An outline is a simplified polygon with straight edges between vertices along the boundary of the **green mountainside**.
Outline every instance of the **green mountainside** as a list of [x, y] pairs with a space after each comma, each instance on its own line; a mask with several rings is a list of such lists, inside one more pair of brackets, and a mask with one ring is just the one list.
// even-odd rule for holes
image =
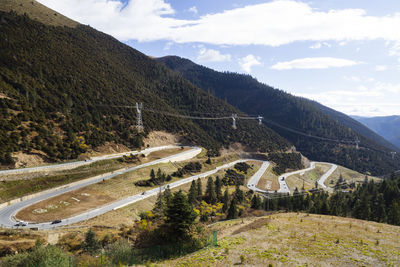
[[[19, 151], [43, 154], [48, 160], [73, 159], [90, 148], [94, 148], [108, 141], [125, 144], [132, 148], [139, 147], [142, 143], [142, 139], [150, 130], [165, 130], [183, 136], [187, 142], [204, 146], [216, 154], [219, 148], [237, 141], [255, 150], [266, 151], [287, 150], [292, 144], [265, 126], [258, 126], [256, 121], [247, 120], [240, 123], [237, 130], [233, 130], [231, 120], [192, 120], [164, 115], [156, 112], [161, 111], [180, 115], [207, 113], [223, 114], [242, 113], [236, 108], [198, 88], [176, 73], [149, 57], [105, 34], [83, 25], [74, 27], [52, 26], [30, 19], [28, 15], [19, 15], [13, 11], [8, 13], [0, 11], [0, 162], [4, 165], [12, 163], [11, 152]], [[136, 114], [134, 109], [112, 107], [112, 105], [133, 105], [137, 102], [143, 102], [145, 108], [153, 111], [143, 111], [144, 134], [135, 130]]]
[[[291, 95], [283, 91], [275, 89], [260, 82], [248, 75], [215, 71], [211, 69], [195, 64], [189, 60], [174, 56], [159, 58], [159, 62], [163, 62], [166, 66], [178, 72], [185, 78], [204, 90], [224, 100], [248, 114], [260, 115], [264, 116], [266, 124], [295, 145], [297, 149], [312, 160], [333, 162], [364, 173], [369, 172], [376, 175], [390, 172], [400, 167], [398, 161], [392, 160], [390, 153], [394, 148], [391, 144], [354, 120], [345, 115], [325, 107], [313, 101]], [[354, 143], [343, 143], [311, 138], [306, 135], [311, 135], [336, 140], [360, 140], [360, 149], [357, 150]], [[305, 133], [303, 135], [297, 132]]]

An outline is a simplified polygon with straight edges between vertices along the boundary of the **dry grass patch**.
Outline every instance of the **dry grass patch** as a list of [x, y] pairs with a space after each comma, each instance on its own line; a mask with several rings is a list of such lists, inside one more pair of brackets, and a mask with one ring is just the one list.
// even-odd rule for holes
[[[349, 183], [349, 184], [353, 182], [357, 184], [362, 183], [364, 182], [365, 178], [365, 174], [362, 174], [350, 169], [340, 166], [338, 166], [338, 167], [332, 175], [325, 181], [325, 185], [329, 186], [333, 186], [336, 185], [336, 184], [339, 179], [340, 175], [341, 175], [343, 179]], [[371, 176], [368, 176], [368, 180], [373, 180], [379, 182], [383, 180], [380, 178], [375, 177]]]
[[66, 193], [59, 196], [42, 201], [26, 208], [20, 211], [15, 215], [17, 219], [30, 222], [47, 222], [59, 219], [68, 218], [94, 208], [96, 208], [110, 202], [114, 201], [116, 199], [98, 191], [87, 189], [89, 188], [83, 188], [78, 190]]
[[303, 184], [304, 184], [304, 188], [305, 190], [309, 190], [313, 188], [315, 188], [315, 184], [318, 179], [330, 169], [331, 165], [328, 164], [316, 163], [314, 169], [306, 172], [288, 176], [286, 177], [286, 181], [288, 185], [291, 192], [295, 190], [296, 186], [299, 190], [303, 188]]
[[278, 176], [275, 175], [272, 170], [275, 165], [276, 164], [271, 163], [268, 167], [264, 174], [261, 177], [256, 187], [262, 190], [274, 191], [279, 190]]
[[[217, 247], [207, 248], [181, 258], [160, 262], [160, 266], [231, 266], [241, 263], [247, 266], [266, 266], [271, 263], [275, 266], [395, 266], [400, 266], [400, 227], [346, 218], [318, 215], [311, 215], [290, 213], [272, 215], [264, 218], [269, 220], [264, 225], [260, 218], [248, 218], [253, 222], [247, 223], [245, 218], [243, 225], [241, 220], [222, 222], [212, 227], [218, 230], [219, 242]], [[220, 231], [228, 232], [229, 227], [240, 229], [221, 238]]]

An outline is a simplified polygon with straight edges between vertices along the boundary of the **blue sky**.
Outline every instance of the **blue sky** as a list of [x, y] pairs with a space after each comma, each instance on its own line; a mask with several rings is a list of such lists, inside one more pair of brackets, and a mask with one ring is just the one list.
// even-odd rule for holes
[[226, 1], [194, 0], [112, 0], [38, 0], [43, 4], [77, 21], [112, 35], [118, 39], [148, 55], [158, 57], [169, 55], [176, 55], [187, 58], [199, 64], [221, 71], [230, 71], [250, 74], [260, 81], [293, 94], [309, 98], [350, 115], [373, 116], [400, 115], [400, 0], [325, 0], [305, 1], [283, 0], [272, 1], [258, 0]]

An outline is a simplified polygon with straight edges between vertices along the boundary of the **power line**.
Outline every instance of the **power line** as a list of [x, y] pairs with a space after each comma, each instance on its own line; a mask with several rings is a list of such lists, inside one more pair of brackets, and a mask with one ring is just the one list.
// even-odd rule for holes
[[[280, 128], [308, 138], [312, 138], [317, 139], [323, 141], [333, 142], [345, 144], [352, 144], [356, 146], [356, 149], [374, 150], [374, 151], [383, 153], [385, 154], [390, 153], [393, 160], [395, 160], [396, 152], [390, 152], [370, 147], [360, 146], [360, 140], [356, 139], [355, 140], [337, 139], [328, 138], [314, 135], [310, 133], [305, 133], [299, 130], [294, 129], [290, 127], [285, 126], [265, 118], [265, 117], [259, 115], [255, 116], [239, 116], [236, 114], [231, 114], [231, 115], [211, 113], [199, 112], [193, 112], [200, 115], [186, 115], [173, 113], [165, 111], [157, 110], [152, 109], [143, 107], [142, 104], [133, 106], [129, 105], [112, 105], [100, 104], [97, 106], [109, 107], [122, 108], [135, 109], [138, 115], [137, 124], [138, 127], [143, 127], [142, 118], [142, 111], [145, 111], [157, 114], [173, 117], [181, 118], [185, 119], [202, 120], [232, 120], [232, 128], [236, 129], [237, 127], [236, 123], [238, 119], [243, 120], [258, 120], [260, 126], [262, 123], [262, 121]], [[218, 116], [205, 116], [203, 115], [220, 115]]]

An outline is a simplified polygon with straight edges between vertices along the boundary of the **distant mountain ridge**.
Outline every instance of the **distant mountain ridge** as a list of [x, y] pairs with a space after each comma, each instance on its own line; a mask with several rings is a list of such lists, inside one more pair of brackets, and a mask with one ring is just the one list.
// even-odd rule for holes
[[400, 116], [396, 115], [391, 116], [368, 117], [353, 116], [352, 117], [388, 140], [392, 143], [397, 146], [397, 151], [400, 151]]
[[[343, 114], [323, 106], [313, 101], [303, 98], [294, 96], [261, 83], [248, 75], [225, 72], [218, 72], [206, 67], [198, 65], [187, 59], [174, 56], [158, 58], [158, 62], [163, 62], [166, 66], [178, 72], [185, 78], [204, 90], [228, 102], [248, 114], [261, 115], [265, 116], [267, 125], [289, 140], [306, 156], [314, 160], [334, 162], [356, 170], [360, 172], [371, 172], [377, 174], [385, 173], [389, 170], [398, 169], [398, 162], [392, 160], [390, 153], [395, 147], [389, 142], [353, 119]], [[325, 140], [361, 140], [360, 146], [369, 147], [357, 150], [354, 143], [341, 143]], [[307, 135], [319, 136], [326, 139], [311, 138]], [[295, 131], [305, 133], [300, 135]], [[287, 128], [295, 130], [290, 132]]]

